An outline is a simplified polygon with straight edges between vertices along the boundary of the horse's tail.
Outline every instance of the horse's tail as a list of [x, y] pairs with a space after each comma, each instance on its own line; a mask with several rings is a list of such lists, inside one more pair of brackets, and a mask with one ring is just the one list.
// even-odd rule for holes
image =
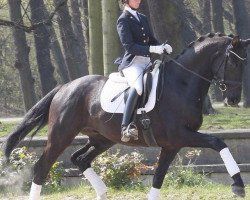
[[47, 124], [50, 105], [54, 96], [58, 92], [61, 87], [62, 86], [58, 86], [51, 91], [29, 110], [20, 124], [7, 138], [4, 144], [4, 153], [7, 160], [8, 160], [10, 155], [12, 151], [27, 134], [32, 130], [36, 127], [37, 127], [35, 131], [33, 132], [32, 137], [45, 125]]

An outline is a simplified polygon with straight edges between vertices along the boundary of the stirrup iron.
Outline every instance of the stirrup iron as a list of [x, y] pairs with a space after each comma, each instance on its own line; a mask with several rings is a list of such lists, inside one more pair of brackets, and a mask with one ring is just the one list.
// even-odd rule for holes
[[133, 122], [129, 124], [125, 129], [125, 126], [123, 130], [122, 128], [122, 136], [121, 141], [126, 142], [127, 142], [132, 138], [134, 140], [138, 140], [138, 130], [136, 124], [135, 126], [135, 122], [134, 124]]

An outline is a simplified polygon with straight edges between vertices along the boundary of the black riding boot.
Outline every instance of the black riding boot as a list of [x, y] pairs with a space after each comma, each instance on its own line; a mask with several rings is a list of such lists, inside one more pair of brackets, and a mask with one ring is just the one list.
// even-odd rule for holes
[[131, 123], [135, 109], [137, 106], [137, 101], [139, 96], [135, 88], [130, 88], [129, 95], [126, 102], [122, 122], [121, 128], [122, 126], [121, 135], [121, 141], [126, 142], [128, 142], [132, 137], [134, 140], [138, 140], [138, 131], [136, 126], [133, 122]]

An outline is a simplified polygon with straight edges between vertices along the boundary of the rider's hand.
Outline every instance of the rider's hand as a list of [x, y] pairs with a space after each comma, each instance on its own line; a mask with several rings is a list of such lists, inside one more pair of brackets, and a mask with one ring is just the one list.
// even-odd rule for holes
[[173, 51], [171, 46], [167, 44], [163, 44], [164, 49], [165, 49], [167, 54], [171, 54], [172, 52]]
[[164, 49], [165, 49], [163, 45], [160, 45], [156, 46], [150, 46], [149, 50], [151, 52], [149, 53], [163, 54], [164, 53]]
[[166, 44], [161, 44], [163, 45], [154, 46], [150, 46], [149, 51], [151, 52], [149, 53], [163, 54], [165, 50], [168, 54], [172, 53], [172, 47], [170, 45]]

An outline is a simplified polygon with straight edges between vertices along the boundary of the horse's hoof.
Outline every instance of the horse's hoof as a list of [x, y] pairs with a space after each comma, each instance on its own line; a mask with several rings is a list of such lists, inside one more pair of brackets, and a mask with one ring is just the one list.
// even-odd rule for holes
[[232, 192], [236, 195], [240, 197], [243, 197], [244, 199], [245, 195], [245, 191], [244, 187], [233, 185], [232, 186]]

